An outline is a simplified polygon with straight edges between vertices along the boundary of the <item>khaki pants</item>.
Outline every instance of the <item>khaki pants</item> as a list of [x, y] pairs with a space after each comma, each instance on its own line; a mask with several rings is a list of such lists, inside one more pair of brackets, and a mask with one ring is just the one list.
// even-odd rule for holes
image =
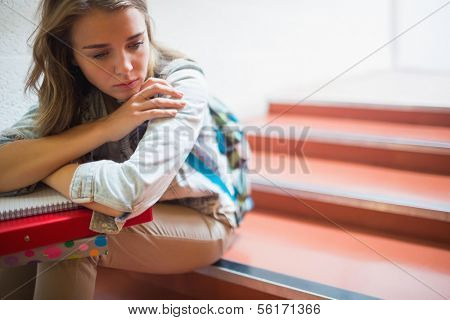
[[33, 287], [35, 299], [92, 299], [94, 295], [97, 270], [97, 266], [121, 269], [139, 272], [157, 274], [171, 274], [188, 272], [200, 267], [208, 265], [218, 260], [229, 246], [234, 234], [234, 229], [209, 216], [200, 213], [187, 207], [163, 204], [156, 204], [153, 208], [153, 218], [152, 222], [123, 229], [118, 235], [108, 236], [108, 247], [109, 255], [61, 261], [56, 263], [52, 262], [41, 263], [36, 266], [26, 266], [0, 270], [0, 297], [10, 299], [29, 299], [33, 297]]

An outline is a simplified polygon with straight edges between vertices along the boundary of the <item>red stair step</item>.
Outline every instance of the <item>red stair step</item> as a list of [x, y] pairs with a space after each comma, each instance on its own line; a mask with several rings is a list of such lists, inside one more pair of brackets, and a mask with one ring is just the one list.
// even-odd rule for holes
[[450, 244], [450, 177], [431, 174], [329, 160], [310, 158], [304, 160], [281, 154], [274, 154], [255, 152], [251, 164], [252, 191], [256, 207], [288, 212], [303, 216], [323, 220], [327, 218], [347, 224], [362, 226], [391, 233]]
[[407, 106], [346, 103], [312, 102], [304, 102], [299, 104], [297, 101], [283, 103], [277, 102], [270, 103], [269, 108], [269, 113], [273, 115], [298, 115], [322, 117], [357, 119], [398, 123], [420, 124], [421, 125], [450, 127], [450, 107]]
[[450, 295], [450, 253], [449, 249], [435, 247], [420, 243], [391, 238], [350, 228], [341, 229], [329, 224], [316, 223], [291, 216], [281, 215], [277, 212], [256, 210], [247, 215], [237, 232], [237, 236], [230, 250], [224, 255], [224, 259], [246, 265], [250, 268], [255, 267], [326, 285], [383, 299], [448, 299]]
[[336, 119], [320, 117], [290, 115], [278, 118], [271, 116], [255, 119], [246, 123], [247, 135], [253, 150], [293, 154], [300, 156], [330, 159], [375, 165], [440, 174], [450, 174], [450, 128], [389, 123], [363, 120], [345, 119]]

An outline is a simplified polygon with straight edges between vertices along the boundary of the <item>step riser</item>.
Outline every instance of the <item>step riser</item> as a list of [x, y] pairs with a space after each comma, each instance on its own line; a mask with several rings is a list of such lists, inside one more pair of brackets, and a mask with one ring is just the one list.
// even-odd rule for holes
[[446, 154], [432, 153], [427, 153], [426, 150], [401, 150], [391, 147], [382, 148], [360, 145], [341, 144], [314, 140], [310, 138], [307, 140], [302, 141], [290, 139], [281, 139], [252, 135], [246, 135], [253, 151], [284, 154], [306, 158], [306, 164], [309, 157], [358, 163], [414, 171], [437, 174], [450, 175], [450, 156]]
[[177, 299], [207, 299], [211, 300], [222, 299], [259, 299], [263, 300], [282, 299], [286, 299], [284, 297], [267, 293], [261, 290], [257, 290], [232, 283], [193, 272], [182, 274], [167, 275], [147, 274], [108, 268], [101, 268], [100, 266], [97, 278], [96, 285], [95, 299]]
[[373, 106], [369, 107], [362, 105], [354, 105], [353, 107], [345, 105], [333, 106], [322, 104], [318, 105], [308, 104], [294, 105], [296, 104], [271, 103], [269, 107], [269, 114], [274, 115], [286, 114], [287, 115], [303, 115], [338, 118], [357, 119], [398, 123], [450, 127], [450, 109], [443, 110], [443, 108], [429, 107], [423, 107], [419, 108], [415, 107], [408, 108], [406, 107], [388, 106], [384, 108]]
[[[269, 210], [283, 213], [296, 215], [302, 217], [332, 224], [329, 220], [341, 225], [355, 226], [396, 236], [412, 237], [426, 241], [432, 241], [448, 247], [450, 244], [450, 223], [446, 222], [411, 216], [408, 216], [363, 208], [360, 208], [317, 200], [306, 199], [299, 195], [292, 196], [291, 192], [284, 194], [276, 190], [271, 191], [270, 188], [262, 187], [252, 184], [252, 196], [254, 200], [256, 209]], [[321, 215], [327, 216], [328, 220]]]

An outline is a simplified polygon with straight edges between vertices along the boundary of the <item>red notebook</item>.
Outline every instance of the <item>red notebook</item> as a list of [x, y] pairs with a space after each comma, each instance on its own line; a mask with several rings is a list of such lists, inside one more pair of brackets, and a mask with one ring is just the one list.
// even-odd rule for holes
[[[14, 219], [10, 220], [0, 221], [0, 256], [51, 244], [71, 240], [88, 237], [97, 234], [89, 229], [92, 211], [84, 208], [79, 209], [38, 215]], [[137, 217], [127, 220], [124, 227], [126, 227], [147, 222], [152, 221], [152, 209], [150, 208]]]

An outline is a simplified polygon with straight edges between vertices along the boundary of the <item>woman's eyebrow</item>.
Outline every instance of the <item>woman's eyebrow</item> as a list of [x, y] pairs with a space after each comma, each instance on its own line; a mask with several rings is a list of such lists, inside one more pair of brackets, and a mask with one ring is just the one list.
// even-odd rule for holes
[[[90, 45], [82, 47], [82, 49], [91, 49], [104, 48], [110, 46], [110, 44], [94, 44]], [[144, 34], [144, 31], [143, 31], [127, 38], [126, 41], [129, 41], [134, 39]]]

